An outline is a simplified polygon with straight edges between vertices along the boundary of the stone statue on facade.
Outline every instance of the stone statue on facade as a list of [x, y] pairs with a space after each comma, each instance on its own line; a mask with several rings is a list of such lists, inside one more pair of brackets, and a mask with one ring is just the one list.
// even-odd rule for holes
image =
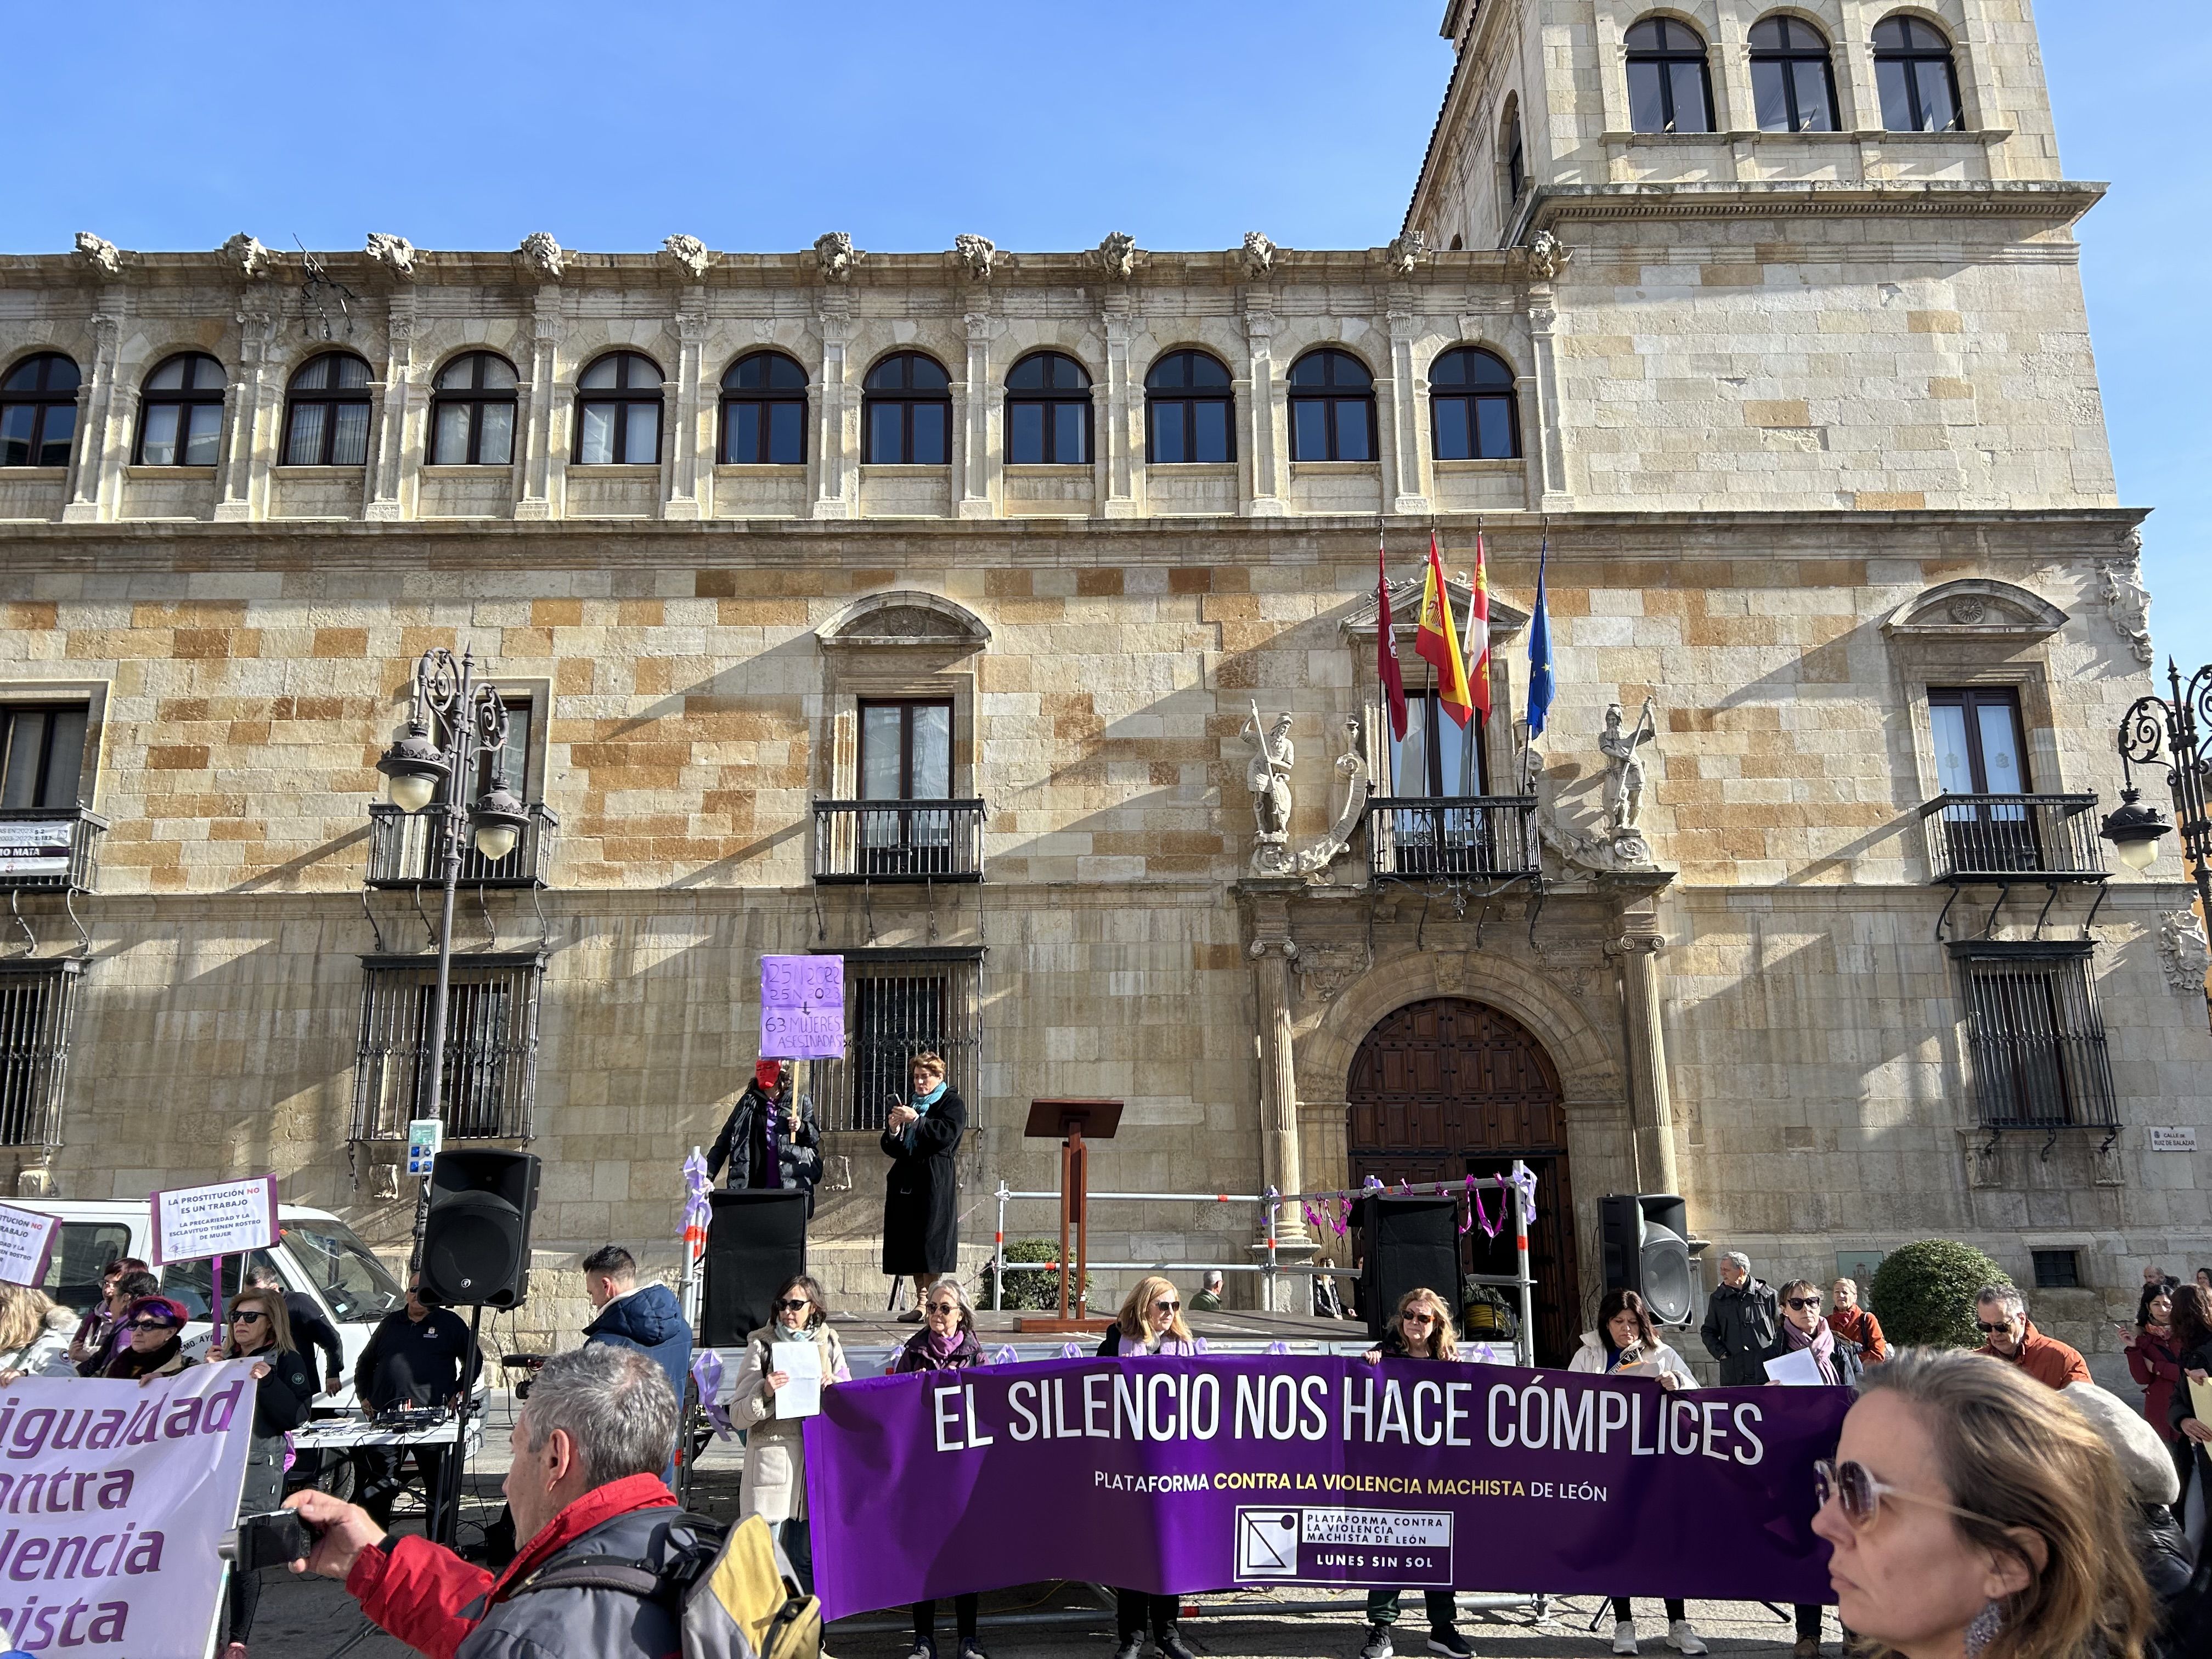
[[2206, 994], [2208, 973], [2212, 971], [2212, 952], [2193, 908], [2185, 908], [2165, 915], [2159, 922], [2158, 946], [2167, 983], [2178, 994]]
[[1598, 746], [1607, 758], [1604, 802], [1606, 828], [1616, 860], [1625, 865], [1647, 865], [1652, 862], [1651, 852], [1638, 823], [1647, 779], [1640, 748], [1656, 740], [1656, 700], [1647, 696], [1636, 729], [1624, 732], [1624, 711], [1619, 703], [1608, 705]]
[[249, 281], [259, 279], [266, 274], [272, 256], [268, 247], [250, 234], [240, 232], [228, 239], [220, 251], [239, 266], [243, 276]]
[[371, 232], [368, 234], [365, 251], [370, 258], [403, 281], [415, 278], [416, 249], [406, 238], [389, 234]]
[[1551, 282], [1559, 275], [1572, 257], [1571, 250], [1549, 230], [1539, 230], [1531, 238], [1527, 246], [1527, 264], [1531, 276], [1541, 281]]
[[991, 279], [997, 251], [994, 243], [986, 237], [971, 234], [961, 234], [955, 236], [954, 252], [969, 279], [977, 282], [987, 282]]
[[1094, 259], [1115, 281], [1128, 281], [1133, 276], [1136, 246], [1133, 236], [1117, 231], [1108, 234], [1093, 252]]
[[565, 253], [550, 233], [538, 230], [526, 236], [517, 251], [543, 278], [558, 281], [565, 270]]
[[2148, 625], [2151, 596], [2140, 574], [2141, 532], [2130, 532], [2130, 555], [2126, 560], [2107, 562], [2100, 566], [2104, 580], [2106, 602], [2115, 631], [2128, 642], [2136, 659], [2147, 666], [2154, 662], [2155, 654]]
[[812, 246], [820, 275], [825, 281], [842, 283], [849, 281], [854, 264], [861, 255], [855, 247], [849, 232], [832, 231], [817, 237]]
[[75, 234], [75, 247], [76, 252], [103, 274], [111, 276], [118, 275], [120, 270], [119, 251], [114, 244], [90, 232], [81, 231]]
[[686, 234], [675, 234], [665, 238], [662, 246], [665, 255], [691, 275], [695, 281], [702, 279], [714, 257], [700, 239]]
[[1278, 246], [1263, 234], [1256, 231], [1247, 231], [1243, 238], [1243, 250], [1249, 277], [1254, 280], [1263, 280], [1271, 275]]
[[1401, 277], [1410, 276], [1418, 264], [1429, 256], [1424, 233], [1417, 229], [1404, 232], [1389, 244], [1386, 257], [1396, 275]]
[[1260, 870], [1263, 858], [1272, 848], [1279, 855], [1268, 862], [1279, 866], [1281, 851], [1285, 848], [1292, 808], [1291, 782], [1295, 751], [1290, 735], [1292, 717], [1286, 712], [1276, 717], [1271, 730], [1267, 727], [1255, 699], [1249, 719], [1238, 733], [1254, 750], [1246, 773], [1246, 785], [1252, 796], [1258, 848], [1254, 855], [1254, 869]]

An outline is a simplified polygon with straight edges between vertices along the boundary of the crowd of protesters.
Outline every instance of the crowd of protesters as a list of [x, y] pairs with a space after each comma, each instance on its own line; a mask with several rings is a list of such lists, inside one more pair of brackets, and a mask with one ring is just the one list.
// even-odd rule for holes
[[[1972, 1299], [1983, 1346], [1972, 1352], [1893, 1348], [1850, 1279], [1770, 1286], [1731, 1252], [1698, 1334], [1726, 1385], [1769, 1382], [1773, 1364], [1857, 1391], [1833, 1457], [1816, 1465], [1814, 1531], [1826, 1544], [1846, 1652], [1929, 1659], [2175, 1659], [2212, 1651], [2212, 1560], [2204, 1556], [2212, 1423], [2197, 1415], [2189, 1385], [2212, 1377], [2212, 1290], [2150, 1271], [2126, 1340], [2127, 1364], [2145, 1392], [2141, 1410], [2094, 1384], [2080, 1352], [2039, 1330], [2016, 1288], [1992, 1284]], [[437, 1543], [389, 1533], [389, 1470], [367, 1482], [358, 1507], [312, 1489], [289, 1499], [319, 1530], [306, 1569], [340, 1578], [373, 1621], [424, 1654], [489, 1658], [543, 1650], [669, 1659], [682, 1645], [669, 1608], [562, 1569], [615, 1556], [648, 1565], [665, 1557], [678, 1515], [671, 1487], [692, 1332], [667, 1287], [644, 1283], [629, 1251], [610, 1245], [584, 1260], [593, 1316], [583, 1347], [546, 1360], [515, 1427], [507, 1490], [514, 1540], [508, 1559], [478, 1566]], [[803, 1593], [813, 1587], [803, 1419], [779, 1415], [787, 1343], [815, 1345], [823, 1387], [850, 1382], [851, 1370], [822, 1285], [801, 1273], [779, 1288], [768, 1323], [748, 1334], [728, 1408], [745, 1439], [738, 1518], [758, 1516], [774, 1530], [781, 1567]], [[0, 1286], [0, 1386], [29, 1376], [151, 1380], [181, 1371], [189, 1311], [137, 1261], [118, 1261], [104, 1274], [100, 1301], [81, 1319], [26, 1287]], [[252, 1361], [256, 1394], [240, 1516], [274, 1508], [284, 1483], [288, 1434], [307, 1422], [319, 1386], [336, 1389], [343, 1353], [314, 1305], [262, 1270], [233, 1299], [206, 1358]], [[353, 1376], [363, 1407], [449, 1407], [471, 1385], [473, 1344], [454, 1315], [422, 1299], [418, 1283], [372, 1335]], [[1701, 1386], [1637, 1292], [1607, 1291], [1570, 1358], [1571, 1371], [1649, 1379], [1669, 1392]], [[1096, 1353], [1130, 1362], [1206, 1352], [1173, 1281], [1150, 1275], [1131, 1290]], [[968, 1295], [949, 1273], [922, 1285], [918, 1329], [893, 1358], [893, 1376], [989, 1364]], [[1463, 1360], [1452, 1305], [1423, 1287], [1399, 1298], [1365, 1359], [1428, 1365]], [[1189, 1659], [1176, 1597], [1117, 1589], [1117, 1659]], [[231, 1576], [219, 1641], [224, 1659], [244, 1659], [260, 1595], [257, 1574]], [[1471, 1656], [1450, 1591], [1423, 1591], [1428, 1652]], [[1370, 1591], [1360, 1659], [1393, 1659], [1401, 1594]], [[1709, 1650], [1680, 1600], [1664, 1598], [1667, 1646], [1688, 1656]], [[976, 1595], [952, 1597], [957, 1659], [982, 1659]], [[913, 1606], [913, 1659], [939, 1659], [936, 1602]], [[1823, 1608], [1796, 1607], [1796, 1659], [1820, 1654]], [[1614, 1653], [1638, 1651], [1633, 1604], [1612, 1598]], [[434, 1455], [423, 1464], [428, 1491], [440, 1489]]]

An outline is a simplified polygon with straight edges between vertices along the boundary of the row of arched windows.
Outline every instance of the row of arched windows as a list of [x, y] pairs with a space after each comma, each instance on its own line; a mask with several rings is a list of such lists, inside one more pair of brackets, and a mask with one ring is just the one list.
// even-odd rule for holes
[[[1770, 131], [1837, 131], [1838, 104], [1829, 42], [1815, 25], [1799, 17], [1774, 15], [1753, 25], [1747, 41], [1755, 118], [1760, 130]], [[1689, 24], [1672, 18], [1647, 18], [1629, 27], [1626, 39], [1631, 126], [1638, 132], [1699, 133], [1714, 131], [1714, 108], [1706, 43]], [[1874, 63], [1883, 127], [1891, 131], [1956, 131], [1962, 124], [1961, 103], [1951, 42], [1935, 24], [1899, 15], [1880, 21], [1872, 32]]]
[[[933, 356], [908, 349], [879, 359], [863, 377], [863, 459], [866, 464], [940, 465], [950, 462], [952, 416], [950, 374]], [[1219, 358], [1183, 348], [1161, 356], [1146, 376], [1147, 461], [1163, 465], [1236, 460], [1233, 377]], [[1095, 453], [1091, 375], [1073, 356], [1046, 349], [1020, 358], [1006, 378], [1005, 457], [1011, 465], [1089, 465]], [[581, 465], [657, 465], [663, 423], [662, 370], [645, 353], [618, 349], [593, 359], [577, 378], [574, 459]], [[513, 460], [520, 376], [500, 354], [477, 349], [453, 358], [433, 377], [428, 460], [431, 465], [508, 465]], [[720, 462], [793, 465], [807, 459], [807, 371], [783, 352], [761, 349], [739, 358], [722, 377]], [[1286, 375], [1293, 460], [1372, 462], [1377, 455], [1373, 374], [1358, 356], [1333, 346], [1305, 352]], [[351, 352], [329, 351], [308, 360], [288, 384], [280, 464], [358, 468], [367, 462], [371, 404], [369, 364]], [[1498, 356], [1478, 347], [1454, 347], [1431, 364], [1433, 452], [1437, 459], [1506, 459], [1522, 453], [1513, 373]], [[189, 351], [163, 359], [144, 380], [132, 463], [146, 466], [212, 465], [217, 456], [227, 376], [213, 356]], [[21, 361], [0, 382], [0, 465], [65, 465], [75, 427], [78, 368], [65, 355], [43, 352]]]

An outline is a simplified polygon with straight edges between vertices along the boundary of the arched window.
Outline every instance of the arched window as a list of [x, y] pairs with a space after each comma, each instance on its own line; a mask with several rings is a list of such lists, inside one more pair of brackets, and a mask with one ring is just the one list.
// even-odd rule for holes
[[1231, 374], [1218, 359], [1202, 351], [1186, 349], [1168, 353], [1157, 361], [1146, 378], [1147, 416], [1147, 461], [1155, 464], [1229, 462], [1236, 459]]
[[287, 465], [361, 466], [366, 464], [371, 404], [368, 394], [369, 365], [350, 353], [328, 352], [311, 359], [293, 375], [288, 390], [286, 437], [282, 464]]
[[1755, 23], [1749, 33], [1750, 66], [1756, 115], [1759, 129], [1769, 131], [1837, 131], [1835, 88], [1827, 40], [1814, 26], [1800, 19], [1774, 15]]
[[1516, 100], [1509, 106], [1501, 137], [1504, 177], [1508, 208], [1518, 203], [1529, 183], [1521, 119]]
[[161, 362], [143, 383], [136, 463], [150, 466], [213, 465], [217, 459], [226, 383], [222, 365], [204, 353], [189, 352], [174, 355]]
[[455, 357], [434, 378], [432, 401], [432, 435], [429, 464], [438, 465], [510, 465], [517, 404], [518, 373], [507, 359], [493, 352], [478, 350]]
[[794, 359], [777, 351], [758, 351], [740, 358], [723, 375], [721, 461], [726, 464], [799, 465], [805, 461], [806, 372]]
[[1704, 40], [1686, 25], [1672, 20], [1653, 18], [1633, 24], [1626, 35], [1631, 125], [1636, 132], [1702, 133], [1712, 131], [1711, 87]]
[[76, 422], [76, 394], [81, 380], [76, 365], [67, 356], [49, 352], [36, 354], [18, 363], [0, 382], [0, 466], [66, 466]]
[[1091, 377], [1078, 362], [1060, 352], [1041, 351], [1019, 360], [1007, 377], [1006, 460], [1012, 465], [1085, 465], [1091, 460]]
[[875, 365], [864, 380], [865, 462], [872, 465], [945, 465], [948, 464], [951, 408], [948, 373], [935, 360], [917, 351], [895, 352]]
[[1521, 453], [1514, 377], [1507, 364], [1488, 350], [1462, 346], [1440, 354], [1431, 368], [1434, 456], [1437, 460], [1517, 459]]
[[636, 352], [617, 350], [597, 358], [579, 378], [577, 461], [585, 465], [657, 465], [662, 396], [660, 368], [650, 359]]
[[1890, 131], [1932, 131], [1956, 130], [1962, 126], [1959, 87], [1950, 42], [1936, 27], [1912, 17], [1893, 16], [1877, 23], [1872, 35], [1875, 69], [1884, 127]]
[[1321, 349], [1308, 353], [1293, 363], [1288, 376], [1292, 460], [1297, 461], [1370, 461], [1375, 459], [1372, 375], [1364, 365], [1350, 353], [1334, 349]]

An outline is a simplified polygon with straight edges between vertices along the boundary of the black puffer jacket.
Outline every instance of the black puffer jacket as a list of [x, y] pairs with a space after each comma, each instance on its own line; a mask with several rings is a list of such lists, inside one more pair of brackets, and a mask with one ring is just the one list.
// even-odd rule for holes
[[[708, 1173], [711, 1181], [727, 1165], [726, 1188], [733, 1191], [757, 1188], [805, 1190], [810, 1218], [813, 1209], [813, 1192], [821, 1175], [818, 1124], [810, 1095], [800, 1095], [795, 1130], [791, 1127], [787, 1107], [761, 1087], [757, 1080], [747, 1085], [708, 1152]], [[773, 1123], [775, 1166], [772, 1179], [756, 1179], [754, 1166], [762, 1139], [764, 1115]]]

